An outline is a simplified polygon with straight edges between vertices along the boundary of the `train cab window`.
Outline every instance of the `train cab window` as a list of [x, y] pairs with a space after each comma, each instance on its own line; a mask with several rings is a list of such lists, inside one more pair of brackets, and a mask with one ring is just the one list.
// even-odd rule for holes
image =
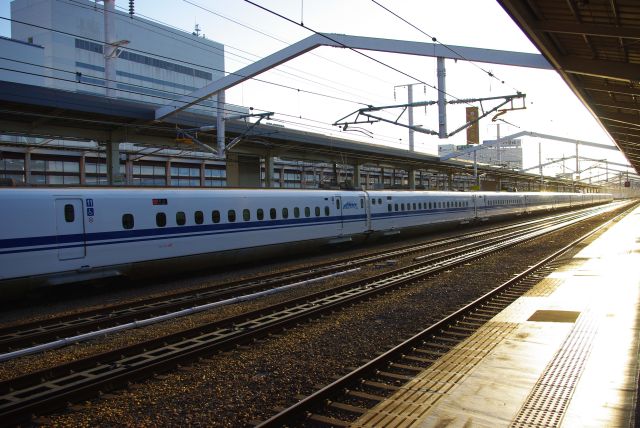
[[176, 224], [180, 226], [185, 225], [186, 221], [186, 216], [184, 212], [180, 211], [178, 212], [176, 212]]
[[156, 213], [156, 225], [159, 227], [165, 227], [166, 225], [166, 214], [163, 212], [160, 212]]
[[212, 210], [212, 222], [215, 223], [219, 223], [221, 218], [220, 213], [218, 210], [214, 210], [213, 212]]
[[203, 224], [204, 220], [204, 215], [202, 211], [195, 211], [194, 214], [194, 220], [195, 224], [199, 224], [197, 225]]
[[329, 216], [330, 215], [330, 211], [329, 206], [325, 206], [324, 208], [325, 216]]
[[300, 211], [299, 207], [294, 207], [294, 216], [295, 218], [299, 218], [300, 216]]
[[236, 214], [235, 210], [228, 210], [228, 213], [227, 218], [229, 222], [235, 222], [236, 220]]
[[124, 229], [132, 229], [134, 226], [134, 218], [132, 214], [128, 213], [127, 214], [123, 214], [122, 219], [122, 225]]
[[275, 218], [276, 220], [277, 212], [275, 208], [271, 208], [270, 211], [270, 219], [274, 220]]
[[310, 217], [311, 215], [311, 211], [310, 207], [305, 207], [305, 217]]
[[320, 207], [316, 206], [315, 209], [315, 216], [318, 217], [322, 214], [321, 213]]
[[71, 204], [66, 204], [64, 207], [64, 213], [65, 221], [68, 222], [73, 222], [75, 219], [75, 210], [73, 205]]
[[249, 209], [243, 209], [243, 221], [250, 221], [251, 218], [250, 211]]
[[263, 209], [257, 209], [256, 215], [258, 220], [263, 220], [264, 218], [264, 213]]
[[284, 207], [283, 209], [282, 207], [282, 217], [283, 219], [287, 219], [289, 214], [288, 212], [288, 208]]

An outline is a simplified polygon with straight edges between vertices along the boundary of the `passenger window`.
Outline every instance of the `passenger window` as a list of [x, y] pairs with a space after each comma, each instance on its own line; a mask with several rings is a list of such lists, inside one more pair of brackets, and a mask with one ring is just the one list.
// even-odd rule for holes
[[405, 209], [405, 204], [403, 203], [401, 203], [400, 208], [401, 211], [404, 211]]
[[282, 207], [282, 218], [287, 219], [288, 217], [288, 208], [284, 207], [283, 209]]
[[132, 229], [134, 226], [134, 218], [132, 214], [127, 213], [122, 216], [122, 225], [124, 229]]
[[236, 214], [235, 210], [228, 210], [228, 222], [235, 222], [236, 220]]
[[185, 225], [186, 221], [186, 217], [185, 213], [180, 211], [181, 212], [176, 212], [176, 224], [180, 226]]
[[64, 213], [65, 221], [68, 222], [73, 222], [75, 219], [75, 213], [74, 206], [71, 204], [65, 204], [64, 209]]
[[243, 220], [246, 221], [250, 221], [251, 218], [250, 214], [250, 210], [248, 209], [243, 209]]
[[388, 204], [388, 212], [392, 212], [392, 205], [390, 204]]
[[321, 213], [320, 207], [315, 207], [315, 216], [318, 217], [322, 214]]
[[257, 209], [257, 219], [259, 220], [263, 220], [264, 218], [264, 213], [263, 209]]
[[336, 209], [339, 210], [340, 210], [340, 199], [336, 199]]
[[310, 207], [305, 207], [305, 217], [309, 217], [311, 216], [311, 212]]
[[330, 214], [330, 210], [328, 206], [325, 206], [324, 210], [325, 212], [325, 216], [329, 216]]
[[416, 207], [416, 203], [413, 203], [412, 206], [413, 206], [413, 210], [414, 210], [418, 209]]
[[221, 218], [220, 213], [218, 210], [214, 210], [213, 212], [212, 210], [212, 222], [215, 223], [219, 223]]
[[194, 216], [194, 222], [199, 225], [203, 223], [204, 221], [204, 215], [202, 211], [195, 211]]
[[158, 212], [156, 215], [156, 225], [159, 227], [165, 227], [166, 225], [166, 214], [162, 212]]
[[394, 208], [397, 213], [398, 209], [398, 204], [396, 203], [395, 202], [394, 207]]
[[380, 197], [378, 200], [378, 204], [381, 205], [382, 204], [382, 200]]
[[371, 204], [374, 205], [376, 204], [376, 200], [374, 197], [371, 201]]
[[275, 220], [277, 216], [277, 212], [275, 208], [271, 208], [270, 211], [270, 219]]
[[295, 218], [299, 218], [300, 216], [300, 211], [299, 207], [295, 207], [294, 210], [294, 216]]

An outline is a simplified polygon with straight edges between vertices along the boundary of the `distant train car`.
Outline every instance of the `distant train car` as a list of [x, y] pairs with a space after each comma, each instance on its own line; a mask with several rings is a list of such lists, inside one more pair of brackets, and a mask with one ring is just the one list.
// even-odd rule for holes
[[110, 277], [181, 270], [218, 265], [303, 250], [327, 244], [363, 240], [372, 237], [414, 232], [451, 225], [610, 201], [612, 195], [549, 193], [383, 191], [282, 190], [278, 189], [150, 189], [82, 188], [36, 189], [0, 188], [0, 287], [12, 286], [52, 285]]

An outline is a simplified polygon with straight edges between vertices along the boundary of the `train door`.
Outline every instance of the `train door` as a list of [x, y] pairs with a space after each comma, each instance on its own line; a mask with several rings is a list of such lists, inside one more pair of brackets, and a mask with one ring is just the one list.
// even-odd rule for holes
[[56, 199], [55, 203], [56, 207], [56, 224], [58, 251], [58, 256], [59, 260], [65, 260], [76, 259], [85, 257], [85, 235], [83, 209], [82, 199], [68, 198], [64, 199]]
[[335, 199], [335, 204], [337, 216], [339, 217], [339, 221], [337, 223], [337, 231], [340, 233], [344, 232], [343, 231], [343, 226], [344, 228], [343, 221], [342, 200], [341, 196], [336, 196]]
[[367, 231], [371, 231], [371, 226], [372, 228], [371, 221], [371, 199], [369, 195], [365, 191], [366, 197], [360, 197], [360, 202], [361, 206], [364, 206], [365, 212], [365, 230]]

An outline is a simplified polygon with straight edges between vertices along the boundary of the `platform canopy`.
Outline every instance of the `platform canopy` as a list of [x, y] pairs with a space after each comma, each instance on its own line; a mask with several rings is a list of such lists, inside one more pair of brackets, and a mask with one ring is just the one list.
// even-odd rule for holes
[[640, 0], [498, 0], [501, 5], [559, 73], [569, 86], [607, 131], [635, 169], [640, 171]]

